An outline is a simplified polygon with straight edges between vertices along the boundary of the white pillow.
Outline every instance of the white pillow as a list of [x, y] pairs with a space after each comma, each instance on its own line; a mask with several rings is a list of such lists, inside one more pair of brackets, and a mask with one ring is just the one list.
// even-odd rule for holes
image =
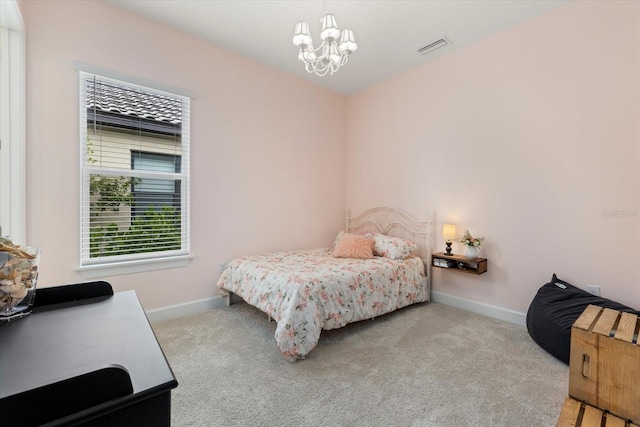
[[374, 255], [398, 260], [408, 258], [413, 252], [417, 250], [417, 245], [411, 241], [379, 234], [374, 235]]

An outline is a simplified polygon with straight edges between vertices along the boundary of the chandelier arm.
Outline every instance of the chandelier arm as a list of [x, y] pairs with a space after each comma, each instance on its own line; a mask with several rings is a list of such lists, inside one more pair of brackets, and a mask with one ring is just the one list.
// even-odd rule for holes
[[[309, 64], [322, 62], [321, 61], [325, 58], [321, 55], [317, 55], [316, 53], [320, 51], [324, 47], [324, 43], [319, 46], [319, 47], [314, 49], [310, 49], [306, 46], [303, 52], [302, 58], [305, 63], [309, 63]], [[308, 54], [311, 53], [315, 55], [315, 59], [309, 59], [303, 54], [306, 53]]]
[[322, 42], [317, 48], [309, 50], [312, 51], [314, 53], [315, 53], [321, 50], [324, 46], [324, 42]]
[[314, 68], [310, 70], [307, 70], [308, 73], [313, 73], [321, 77], [327, 74], [328, 70], [328, 68]]
[[331, 61], [324, 61], [326, 58], [321, 57], [311, 61], [304, 57], [305, 68], [308, 73], [314, 73], [320, 76], [324, 76], [328, 73], [332, 74], [338, 71], [338, 69], [348, 63], [349, 55], [341, 54], [340, 56], [340, 60], [337, 64]]
[[312, 72], [321, 77], [325, 75], [330, 71], [330, 67], [326, 64], [324, 64], [319, 62], [314, 64], [309, 64], [311, 68], [311, 71], [307, 69], [308, 73], [312, 73]]
[[322, 76], [326, 75], [329, 70], [329, 68], [327, 65], [320, 63], [319, 63], [314, 67], [314, 71], [317, 75]]

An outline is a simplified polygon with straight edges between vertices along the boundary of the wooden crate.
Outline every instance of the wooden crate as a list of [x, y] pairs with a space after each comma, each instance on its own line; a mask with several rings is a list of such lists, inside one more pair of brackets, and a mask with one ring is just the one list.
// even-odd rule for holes
[[640, 424], [640, 346], [637, 342], [637, 336], [640, 323], [638, 316], [596, 306], [589, 305], [572, 326], [571, 337], [569, 396], [579, 401], [616, 415], [625, 420]]
[[562, 408], [556, 427], [638, 427], [638, 426], [597, 408], [583, 403], [570, 397], [567, 397]]

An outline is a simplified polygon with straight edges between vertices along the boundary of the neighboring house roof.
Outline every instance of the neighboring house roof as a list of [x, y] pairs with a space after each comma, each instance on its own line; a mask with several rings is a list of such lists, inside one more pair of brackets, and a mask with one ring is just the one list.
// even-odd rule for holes
[[89, 120], [95, 120], [115, 126], [130, 128], [142, 125], [144, 129], [164, 133], [169, 131], [173, 133], [180, 128], [182, 121], [182, 100], [138, 89], [131, 86], [118, 85], [111, 82], [100, 81], [95, 83], [88, 80], [86, 88], [87, 94], [87, 111]]

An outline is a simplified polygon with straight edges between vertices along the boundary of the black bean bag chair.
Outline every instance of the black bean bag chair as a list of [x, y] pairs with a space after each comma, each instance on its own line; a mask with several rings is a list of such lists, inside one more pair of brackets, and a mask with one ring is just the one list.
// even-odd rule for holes
[[599, 296], [595, 296], [560, 279], [554, 273], [551, 280], [540, 288], [530, 305], [526, 319], [527, 328], [530, 335], [535, 342], [552, 355], [563, 362], [569, 364], [571, 328], [575, 321], [589, 304], [635, 314], [640, 316], [640, 312], [614, 301]]

